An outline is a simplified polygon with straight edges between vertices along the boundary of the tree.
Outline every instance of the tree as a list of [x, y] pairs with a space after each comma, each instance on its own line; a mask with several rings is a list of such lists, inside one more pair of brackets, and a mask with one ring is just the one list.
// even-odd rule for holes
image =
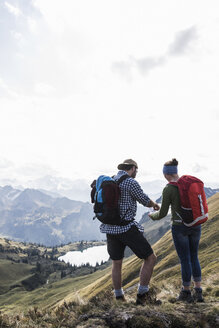
[[41, 273], [42, 269], [42, 266], [39, 261], [38, 263], [37, 261], [36, 266], [36, 271]]
[[66, 276], [66, 272], [62, 270], [61, 273], [61, 279], [65, 277]]

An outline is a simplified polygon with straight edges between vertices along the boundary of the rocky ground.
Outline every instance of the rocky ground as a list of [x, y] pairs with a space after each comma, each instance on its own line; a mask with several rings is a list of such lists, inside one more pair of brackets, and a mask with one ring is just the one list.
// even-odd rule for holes
[[[162, 293], [162, 305], [148, 304], [144, 306], [135, 306], [135, 294], [133, 290], [129, 290], [126, 294], [126, 302], [119, 301], [115, 301], [111, 291], [109, 291], [86, 302], [79, 298], [74, 302], [68, 304], [64, 302], [63, 305], [53, 310], [41, 310], [38, 308], [32, 308], [25, 314], [18, 314], [15, 316], [0, 315], [0, 328], [14, 328], [16, 327], [29, 328], [43, 327], [48, 328], [71, 328], [75, 327], [79, 328], [98, 327], [125, 328], [141, 328], [145, 327], [154, 328], [204, 328], [219, 327], [219, 311], [217, 297], [213, 297], [205, 296], [205, 303], [195, 303], [191, 304], [176, 302], [176, 298], [166, 293]], [[160, 297], [154, 293], [154, 297]]]

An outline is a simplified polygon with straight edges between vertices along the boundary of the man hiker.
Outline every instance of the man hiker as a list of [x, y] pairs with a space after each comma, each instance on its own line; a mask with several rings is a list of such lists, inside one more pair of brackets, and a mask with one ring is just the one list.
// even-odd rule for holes
[[123, 163], [118, 165], [119, 172], [113, 178], [116, 182], [124, 175], [128, 175], [119, 185], [121, 193], [119, 205], [120, 216], [125, 223], [124, 225], [119, 225], [101, 224], [100, 229], [101, 233], [106, 233], [107, 239], [107, 249], [111, 259], [112, 259], [112, 279], [116, 300], [125, 300], [124, 293], [122, 287], [122, 280], [121, 273], [125, 247], [128, 246], [134, 252], [136, 256], [143, 260], [143, 261], [140, 271], [140, 282], [138, 286], [136, 304], [144, 304], [148, 301], [150, 301], [149, 290], [149, 284], [150, 280], [156, 260], [156, 257], [150, 245], [143, 234], [144, 228], [134, 219], [137, 211], [137, 202], [147, 207], [153, 207], [155, 211], [160, 209], [159, 205], [150, 199], [143, 191], [139, 184], [135, 179], [138, 169], [137, 163], [131, 159], [126, 159]]

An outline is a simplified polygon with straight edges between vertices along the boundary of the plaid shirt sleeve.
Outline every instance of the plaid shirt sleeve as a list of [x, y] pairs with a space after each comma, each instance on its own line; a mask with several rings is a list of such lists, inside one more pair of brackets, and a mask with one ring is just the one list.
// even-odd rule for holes
[[137, 181], [133, 179], [132, 182], [131, 188], [130, 192], [133, 198], [135, 199], [141, 204], [145, 206], [149, 206], [148, 205], [150, 201], [150, 198], [145, 194]]

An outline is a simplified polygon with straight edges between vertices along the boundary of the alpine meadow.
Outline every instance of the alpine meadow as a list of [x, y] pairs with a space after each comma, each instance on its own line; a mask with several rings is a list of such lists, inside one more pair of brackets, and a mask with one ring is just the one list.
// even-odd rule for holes
[[218, 280], [219, 260], [218, 262], [219, 248], [218, 224], [219, 216], [219, 192], [208, 198], [209, 214], [209, 219], [202, 227], [202, 234], [199, 257], [203, 273], [203, 286], [205, 302], [192, 304], [180, 303], [176, 301], [176, 296], [181, 285], [179, 277], [180, 273], [180, 267], [169, 230], [153, 246], [158, 258], [153, 275], [151, 288], [155, 296], [163, 300], [161, 305], [150, 304], [143, 307], [135, 306], [135, 297], [141, 261], [134, 256], [127, 257], [124, 262], [123, 273], [123, 283], [127, 298], [127, 303], [117, 303], [113, 297], [111, 279], [111, 271], [108, 263], [95, 269], [90, 267], [73, 268], [57, 260], [59, 256], [69, 250], [74, 250], [91, 246], [92, 242], [88, 243], [77, 243], [55, 248], [38, 247], [34, 244], [25, 244], [1, 239], [1, 257], [0, 264], [1, 292], [0, 299], [1, 315], [0, 319], [1, 327], [115, 327], [216, 327], [219, 313], [218, 302], [219, 295]]

